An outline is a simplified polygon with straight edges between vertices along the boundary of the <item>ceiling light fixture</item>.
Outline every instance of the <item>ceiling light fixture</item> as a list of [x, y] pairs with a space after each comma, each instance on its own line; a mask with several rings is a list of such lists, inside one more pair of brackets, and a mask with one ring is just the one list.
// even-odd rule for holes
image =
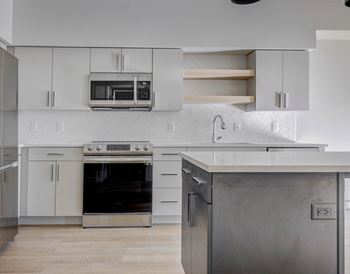
[[[255, 3], [261, 0], [231, 0], [232, 3], [240, 5], [245, 5]], [[347, 0], [348, 3], [350, 0]]]
[[345, 3], [346, 6], [349, 7], [350, 7], [350, 0], [346, 0]]

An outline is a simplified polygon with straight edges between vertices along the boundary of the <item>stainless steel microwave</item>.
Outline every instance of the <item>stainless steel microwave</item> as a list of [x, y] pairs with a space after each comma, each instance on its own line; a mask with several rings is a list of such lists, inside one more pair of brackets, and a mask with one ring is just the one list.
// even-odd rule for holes
[[152, 78], [152, 74], [114, 74], [94, 73], [89, 76], [90, 89], [89, 102], [90, 107], [94, 110], [136, 110], [151, 110], [153, 105]]

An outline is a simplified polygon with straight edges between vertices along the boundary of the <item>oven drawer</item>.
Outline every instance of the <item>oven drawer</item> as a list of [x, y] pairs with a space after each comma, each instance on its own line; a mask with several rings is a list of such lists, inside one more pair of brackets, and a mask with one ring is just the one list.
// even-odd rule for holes
[[179, 161], [154, 161], [153, 164], [153, 185], [156, 189], [158, 187], [161, 188], [181, 188], [181, 162]]
[[82, 148], [62, 148], [46, 147], [44, 148], [29, 148], [29, 160], [48, 161], [56, 160], [61, 161], [59, 160], [70, 161], [82, 161], [83, 159], [83, 152]]
[[173, 215], [180, 216], [181, 214], [181, 202], [182, 190], [181, 188], [163, 189], [158, 188], [154, 188], [153, 191], [153, 215], [161, 215], [166, 216]]
[[174, 161], [181, 161], [181, 157], [179, 155], [180, 151], [181, 152], [187, 151], [185, 147], [179, 147], [173, 148], [169, 147], [167, 148], [154, 148], [153, 155], [153, 159], [155, 160]]

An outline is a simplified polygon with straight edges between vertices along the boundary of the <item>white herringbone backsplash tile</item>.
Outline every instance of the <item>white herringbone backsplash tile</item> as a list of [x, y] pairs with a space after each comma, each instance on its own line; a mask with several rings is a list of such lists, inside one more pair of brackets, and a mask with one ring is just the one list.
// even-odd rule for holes
[[[291, 112], [247, 112], [237, 107], [229, 105], [184, 105], [184, 109], [180, 112], [134, 112], [120, 111], [104, 112], [82, 111], [20, 111], [20, 131], [19, 135], [20, 143], [27, 144], [36, 144], [45, 143], [49, 144], [62, 143], [82, 143], [107, 140], [113, 141], [130, 140], [149, 140], [155, 143], [211, 142], [212, 120], [216, 114], [222, 114], [227, 126], [226, 130], [222, 131], [217, 123], [218, 131], [223, 137], [222, 142], [282, 142], [295, 141], [296, 136], [295, 113]], [[271, 132], [271, 122], [279, 122], [279, 132]], [[241, 131], [236, 133], [233, 129], [234, 122], [241, 122]], [[57, 130], [57, 123], [64, 122], [64, 132]], [[168, 122], [173, 122], [176, 130], [168, 131]], [[35, 122], [38, 126], [35, 131]]]

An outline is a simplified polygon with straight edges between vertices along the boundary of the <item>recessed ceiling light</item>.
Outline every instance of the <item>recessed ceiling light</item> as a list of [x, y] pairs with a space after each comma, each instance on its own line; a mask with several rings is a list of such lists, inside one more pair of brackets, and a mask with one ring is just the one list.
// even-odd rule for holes
[[[255, 3], [261, 0], [231, 0], [232, 3], [241, 5], [245, 5]], [[346, 0], [349, 2], [350, 0]]]
[[349, 7], [350, 7], [350, 0], [346, 0], [345, 3], [346, 6]]

